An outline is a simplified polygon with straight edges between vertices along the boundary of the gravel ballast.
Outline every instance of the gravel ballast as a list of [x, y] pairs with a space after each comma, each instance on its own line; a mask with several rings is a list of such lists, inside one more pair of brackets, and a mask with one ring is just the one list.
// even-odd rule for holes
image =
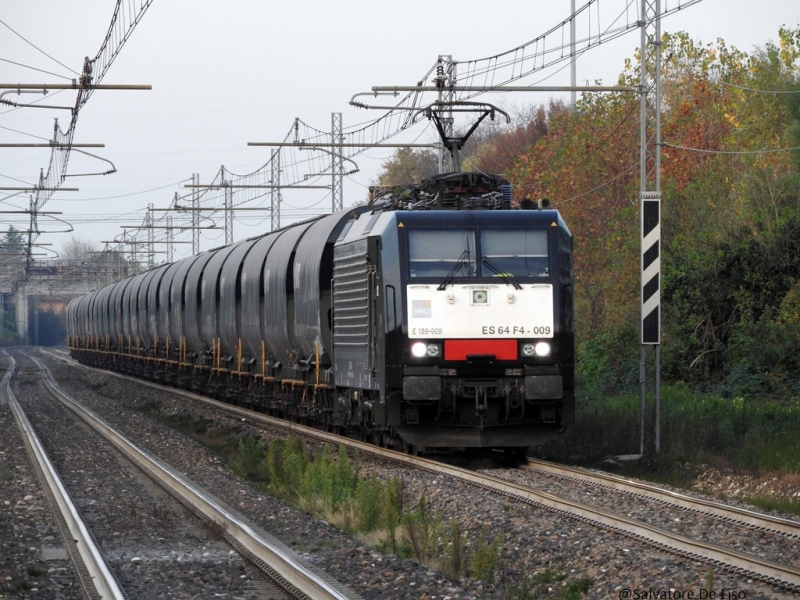
[[[662, 553], [642, 543], [575, 521], [426, 473], [363, 457], [362, 468], [382, 480], [395, 476], [403, 479], [408, 498], [415, 502], [423, 492], [431, 508], [461, 524], [475, 542], [483, 528], [490, 539], [502, 534], [505, 540], [495, 585], [467, 580], [452, 581], [437, 572], [368, 547], [317, 518], [288, 507], [237, 478], [214, 453], [146, 416], [141, 409], [157, 407], [159, 413], [227, 421], [230, 427], [250, 427], [238, 419], [228, 418], [170, 392], [158, 391], [104, 374], [88, 372], [47, 356], [46, 361], [62, 388], [75, 396], [142, 447], [165, 460], [208, 489], [257, 524], [365, 598], [505, 598], [522, 597], [520, 590], [530, 590], [530, 597], [557, 597], [572, 583], [589, 580], [588, 598], [636, 597], [637, 593], [684, 595], [726, 591], [729, 597], [764, 598], [787, 597], [782, 591], [721, 571], [708, 565]], [[564, 576], [559, 580], [534, 586], [533, 578], [547, 573]], [[262, 437], [284, 433], [261, 432]]]

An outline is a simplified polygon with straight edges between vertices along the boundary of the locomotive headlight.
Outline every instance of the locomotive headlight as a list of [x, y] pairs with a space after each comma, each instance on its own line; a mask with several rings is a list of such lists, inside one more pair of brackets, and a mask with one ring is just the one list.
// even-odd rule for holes
[[551, 345], [547, 342], [542, 341], [534, 343], [524, 343], [521, 348], [522, 355], [525, 357], [546, 357], [550, 355], [551, 351]]
[[411, 347], [411, 354], [416, 358], [425, 358], [423, 357], [435, 358], [441, 356], [441, 348], [439, 344], [420, 341], [414, 342]]
[[419, 358], [424, 357], [427, 352], [427, 344], [423, 342], [415, 342], [411, 347], [411, 352], [414, 357]]

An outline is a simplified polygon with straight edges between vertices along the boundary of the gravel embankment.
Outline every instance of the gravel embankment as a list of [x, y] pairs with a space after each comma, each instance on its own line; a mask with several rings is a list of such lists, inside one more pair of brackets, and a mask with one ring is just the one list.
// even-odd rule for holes
[[[759, 598], [786, 597], [780, 591], [718, 570], [708, 565], [664, 554], [640, 543], [542, 510], [521, 506], [509, 500], [427, 474], [362, 458], [362, 467], [379, 478], [402, 477], [408, 499], [414, 502], [424, 493], [432, 509], [459, 522], [475, 542], [483, 528], [491, 539], [502, 534], [505, 540], [496, 586], [472, 581], [452, 582], [432, 570], [369, 548], [322, 521], [287, 507], [236, 478], [217, 456], [183, 436], [146, 417], [136, 407], [157, 407], [162, 414], [184, 414], [227, 421], [232, 426], [249, 427], [240, 421], [218, 415], [167, 392], [160, 392], [109, 376], [85, 372], [48, 357], [47, 362], [63, 389], [75, 395], [121, 430], [136, 443], [164, 459], [306, 557], [311, 562], [367, 598], [503, 598], [526, 597], [520, 592], [534, 589], [533, 578], [544, 573], [563, 574], [564, 580], [537, 586], [538, 597], [557, 597], [564, 587], [585, 578], [592, 581], [587, 598], [618, 598], [627, 590], [654, 593], [694, 593], [697, 598], [705, 591], [736, 593], [736, 597]], [[635, 507], [618, 506], [619, 510], [635, 511]]]
[[648, 498], [628, 499], [624, 492], [595, 485], [566, 480], [551, 474], [539, 472], [532, 473], [521, 470], [497, 469], [486, 469], [487, 473], [552, 494], [611, 512], [617, 512], [621, 506], [625, 506], [625, 515], [637, 520], [686, 537], [724, 546], [781, 564], [800, 565], [800, 544], [797, 538], [784, 536], [721, 520], [710, 515], [686, 510]]
[[[0, 394], [0, 489], [0, 599], [34, 597], [52, 599], [82, 598], [82, 588], [72, 563], [66, 555], [62, 538], [24, 446], [23, 440], [4, 396]], [[0, 353], [0, 380], [10, 364], [7, 358]]]
[[262, 583], [253, 580], [253, 569], [214, 532], [144, 475], [114, 448], [46, 392], [31, 360], [19, 357], [20, 368], [15, 383], [15, 393], [39, 437], [73, 503], [80, 513], [122, 591], [129, 600], [178, 597], [258, 598]]

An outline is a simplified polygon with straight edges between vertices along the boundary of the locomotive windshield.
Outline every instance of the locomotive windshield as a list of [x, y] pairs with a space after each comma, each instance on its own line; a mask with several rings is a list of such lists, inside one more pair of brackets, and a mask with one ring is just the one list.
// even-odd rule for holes
[[500, 272], [519, 277], [540, 277], [549, 275], [549, 267], [547, 241], [547, 231], [542, 229], [496, 230], [485, 229], [481, 231], [481, 256], [484, 261], [494, 267]]
[[458, 277], [472, 277], [476, 276], [475, 247], [475, 238], [474, 231], [463, 229], [418, 229], [409, 231], [409, 273], [411, 278], [422, 277], [443, 277], [453, 274]]
[[548, 238], [547, 229], [482, 229], [479, 236], [480, 246], [477, 254], [475, 231], [470, 229], [413, 229], [408, 231], [409, 255], [409, 274], [411, 278], [430, 277], [477, 277], [479, 268], [483, 277], [545, 277], [549, 275]]

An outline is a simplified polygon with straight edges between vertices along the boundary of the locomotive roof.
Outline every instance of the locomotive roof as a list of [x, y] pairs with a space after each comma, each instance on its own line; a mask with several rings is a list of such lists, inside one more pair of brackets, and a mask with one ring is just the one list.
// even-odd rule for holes
[[437, 175], [415, 184], [388, 187], [376, 186], [370, 188], [371, 197], [370, 206], [375, 210], [507, 210], [512, 207], [511, 184], [501, 176], [474, 172], [458, 172]]
[[389, 211], [375, 211], [362, 214], [353, 220], [343, 231], [336, 244], [348, 243], [369, 236], [382, 236], [391, 231], [398, 231], [405, 227], [422, 228], [439, 228], [443, 229], [456, 227], [475, 228], [493, 228], [508, 229], [532, 227], [556, 227], [571, 237], [571, 233], [557, 210], [551, 209], [531, 209], [527, 210], [468, 211], [438, 210], [414, 211], [399, 210]]

